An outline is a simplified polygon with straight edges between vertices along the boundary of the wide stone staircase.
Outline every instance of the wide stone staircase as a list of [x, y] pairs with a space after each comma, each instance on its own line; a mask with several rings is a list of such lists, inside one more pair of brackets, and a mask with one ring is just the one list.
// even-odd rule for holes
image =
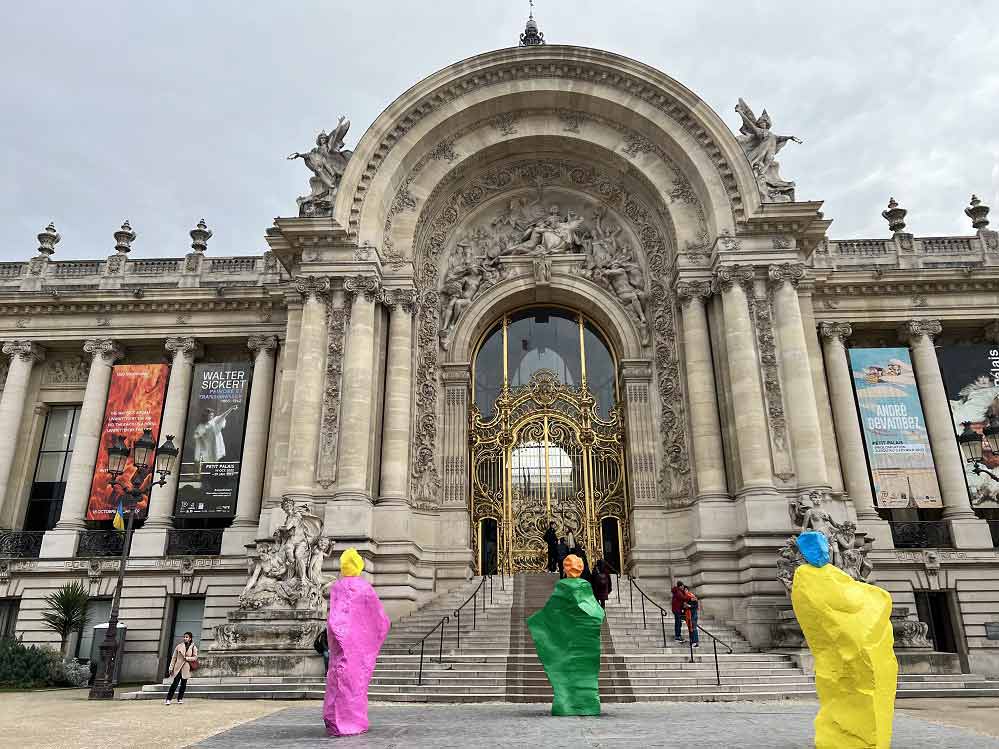
[[[420, 609], [394, 623], [380, 654], [369, 691], [371, 701], [457, 703], [498, 701], [509, 702], [551, 702], [552, 693], [524, 620], [545, 604], [558, 578], [551, 574], [522, 574], [513, 577], [475, 578], [457, 590], [442, 594]], [[700, 625], [729, 647], [717, 646], [717, 669], [711, 638], [702, 633], [700, 649], [693, 650], [673, 641], [672, 616], [663, 619], [658, 608], [644, 600], [637, 588], [621, 577], [621, 589], [612, 592], [602, 633], [600, 688], [602, 702], [777, 700], [814, 697], [814, 679], [795, 666], [788, 654], [755, 652], [734, 628], [703, 616]], [[209, 698], [322, 699], [325, 684], [321, 678], [281, 677], [195, 678], [188, 683], [187, 696]], [[924, 675], [902, 674], [899, 679], [898, 697], [999, 696], [999, 682], [968, 674]], [[138, 699], [164, 699], [168, 680], [125, 696]], [[665, 624], [667, 648], [662, 647]]]

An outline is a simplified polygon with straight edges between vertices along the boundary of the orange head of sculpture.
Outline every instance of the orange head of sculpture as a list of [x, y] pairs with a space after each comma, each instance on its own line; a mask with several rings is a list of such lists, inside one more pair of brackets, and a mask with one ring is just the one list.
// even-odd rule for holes
[[570, 554], [571, 555], [566, 556], [563, 562], [563, 566], [566, 576], [570, 578], [579, 578], [583, 572], [584, 568], [583, 561], [578, 556]]

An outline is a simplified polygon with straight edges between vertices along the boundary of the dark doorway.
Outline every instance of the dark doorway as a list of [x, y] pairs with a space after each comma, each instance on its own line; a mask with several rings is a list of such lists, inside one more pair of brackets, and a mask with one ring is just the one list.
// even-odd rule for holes
[[484, 518], [480, 524], [480, 572], [484, 575], [492, 575], [497, 573], [498, 525], [495, 518]]
[[950, 598], [946, 592], [934, 591], [917, 591], [914, 593], [918, 618], [929, 626], [929, 637], [936, 651], [954, 653], [958, 653], [957, 640], [953, 626], [953, 615]]
[[623, 573], [622, 567], [620, 537], [619, 534], [619, 523], [617, 518], [613, 517], [606, 517], [601, 520], [601, 535], [604, 561], [610, 565], [617, 574]]

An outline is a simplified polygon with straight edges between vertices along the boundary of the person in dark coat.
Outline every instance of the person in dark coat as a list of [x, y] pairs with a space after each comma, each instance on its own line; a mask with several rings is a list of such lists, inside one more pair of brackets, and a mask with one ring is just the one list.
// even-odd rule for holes
[[559, 539], [556, 554], [557, 552], [558, 568], [560, 578], [564, 578], [565, 574], [563, 566], [563, 562], [566, 556], [568, 556], [570, 552], [566, 539], [564, 537]]
[[581, 577], [588, 581], [592, 581], [592, 575], [585, 550], [582, 546], [575, 541], [574, 537], [570, 533], [570, 545], [569, 554], [575, 555], [581, 559], [583, 563], [583, 571]]
[[558, 547], [558, 538], [555, 526], [555, 522], [551, 521], [543, 537], [547, 546], [547, 561], [546, 568], [549, 573], [555, 573], [559, 570]]
[[592, 577], [591, 584], [596, 599], [603, 608], [605, 608], [606, 601], [610, 596], [612, 589], [611, 573], [605, 561], [602, 559], [597, 561]]
[[685, 621], [685, 607], [689, 594], [687, 589], [682, 581], [677, 581], [671, 590], [672, 595], [671, 606], [671, 610], [674, 616], [674, 629], [676, 642], [683, 642], [681, 626]]

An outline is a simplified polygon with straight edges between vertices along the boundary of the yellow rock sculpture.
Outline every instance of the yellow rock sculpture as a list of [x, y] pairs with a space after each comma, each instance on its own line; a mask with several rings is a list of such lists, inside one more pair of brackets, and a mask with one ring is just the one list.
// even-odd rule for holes
[[820, 709], [815, 721], [815, 749], [890, 749], [898, 667], [893, 648], [893, 635], [890, 620], [892, 597], [882, 588], [856, 581], [832, 564], [818, 566], [803, 564], [796, 570], [791, 595], [794, 611], [815, 660], [815, 673]]

